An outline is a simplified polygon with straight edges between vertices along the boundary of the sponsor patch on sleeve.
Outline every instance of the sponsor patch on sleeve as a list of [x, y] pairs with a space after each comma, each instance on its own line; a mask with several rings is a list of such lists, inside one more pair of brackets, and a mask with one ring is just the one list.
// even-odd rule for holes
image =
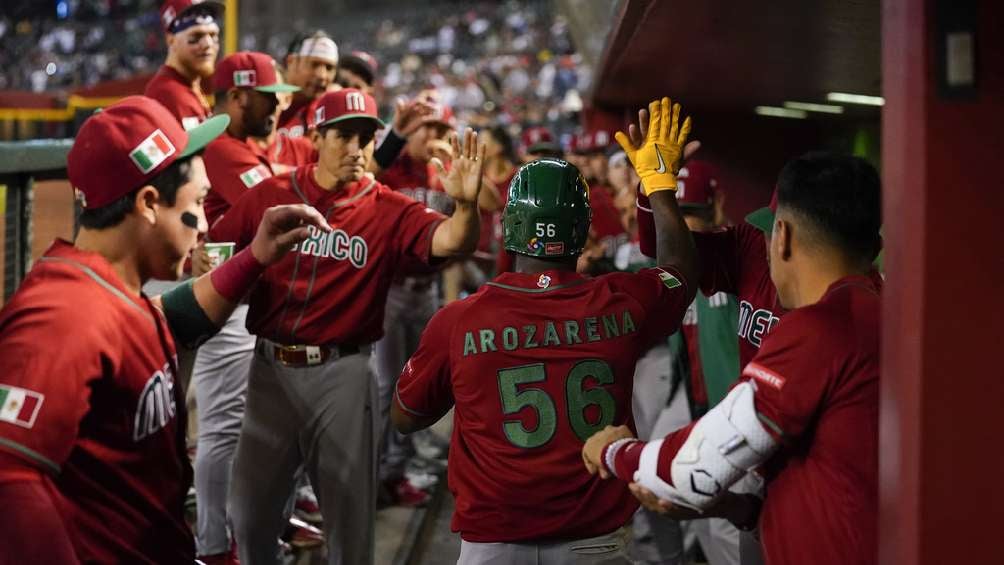
[[751, 362], [744, 368], [742, 375], [750, 377], [761, 383], [774, 388], [777, 390], [781, 390], [787, 380], [780, 375], [773, 371], [756, 363]]
[[680, 280], [670, 273], [664, 270], [660, 269], [656, 269], [659, 277], [662, 281], [665, 286], [670, 289], [675, 288], [682, 286]]

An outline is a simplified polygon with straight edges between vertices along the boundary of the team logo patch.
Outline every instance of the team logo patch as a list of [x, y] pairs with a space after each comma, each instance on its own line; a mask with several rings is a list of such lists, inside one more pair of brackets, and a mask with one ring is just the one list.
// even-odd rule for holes
[[233, 82], [236, 87], [252, 87], [257, 84], [256, 77], [256, 70], [239, 70], [233, 72]]
[[131, 159], [140, 171], [144, 174], [148, 173], [159, 165], [176, 152], [175, 147], [163, 132], [159, 129], [157, 129], [134, 149], [129, 155]]
[[537, 286], [540, 288], [547, 288], [550, 284], [552, 279], [549, 275], [541, 274], [537, 282]]
[[252, 188], [267, 178], [272, 176], [271, 171], [264, 165], [259, 165], [240, 174], [240, 178], [243, 184], [248, 188]]
[[666, 287], [671, 289], [676, 288], [682, 286], [682, 284], [676, 277], [669, 273], [663, 270], [659, 269], [658, 275], [661, 280]]
[[564, 253], [565, 248], [563, 242], [553, 242], [551, 243], [546, 243], [544, 246], [544, 251], [545, 255], [560, 255]]
[[535, 237], [528, 241], [527, 248], [529, 251], [536, 252], [541, 249], [542, 245], [536, 237]]
[[761, 383], [779, 390], [784, 386], [786, 379], [775, 372], [756, 363], [751, 362], [744, 368], [742, 375], [750, 377]]
[[348, 111], [357, 112], [362, 112], [366, 111], [365, 98], [362, 93], [356, 92], [349, 92], [346, 96], [346, 107]]
[[316, 108], [314, 118], [314, 124], [317, 125], [323, 123], [325, 120], [325, 109], [323, 106]]
[[26, 428], [32, 428], [44, 400], [43, 394], [22, 388], [0, 385], [0, 421], [17, 425]]

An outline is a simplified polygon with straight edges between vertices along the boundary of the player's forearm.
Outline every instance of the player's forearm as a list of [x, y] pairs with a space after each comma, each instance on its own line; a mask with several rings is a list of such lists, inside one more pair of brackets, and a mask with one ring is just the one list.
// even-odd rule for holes
[[391, 407], [391, 420], [395, 428], [399, 433], [407, 435], [427, 428], [435, 424], [438, 418], [423, 417], [406, 413], [394, 402]]
[[452, 215], [440, 224], [433, 235], [432, 248], [432, 256], [442, 258], [446, 258], [470, 254], [476, 249], [480, 233], [480, 214], [476, 204], [458, 202]]
[[692, 235], [680, 211], [674, 191], [665, 190], [652, 193], [649, 198], [655, 220], [657, 249], [657, 261], [661, 267], [672, 267], [678, 270], [688, 282], [687, 287], [691, 300], [696, 292], [698, 276], [699, 276], [696, 250]]

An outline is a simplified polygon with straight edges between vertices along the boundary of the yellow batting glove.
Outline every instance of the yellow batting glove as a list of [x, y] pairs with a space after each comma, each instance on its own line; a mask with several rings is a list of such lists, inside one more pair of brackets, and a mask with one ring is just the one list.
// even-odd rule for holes
[[673, 104], [669, 98], [664, 98], [649, 103], [649, 122], [643, 144], [639, 147], [635, 146], [624, 132], [616, 132], [615, 138], [624, 150], [639, 176], [646, 196], [661, 190], [677, 190], [677, 174], [680, 167], [684, 147], [691, 128], [691, 119], [687, 117], [680, 128], [679, 121], [681, 110], [680, 104]]

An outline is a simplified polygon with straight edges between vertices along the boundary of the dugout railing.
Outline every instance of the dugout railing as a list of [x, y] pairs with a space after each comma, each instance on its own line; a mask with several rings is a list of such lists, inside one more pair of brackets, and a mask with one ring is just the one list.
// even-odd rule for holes
[[[35, 185], [40, 181], [66, 179], [66, 158], [73, 139], [47, 139], [39, 140], [12, 142], [0, 142], [0, 190], [3, 194], [0, 203], [3, 208], [3, 295], [4, 303], [12, 295], [30, 267], [32, 259], [32, 250], [35, 216], [33, 209], [35, 198]], [[72, 192], [64, 194], [67, 206], [72, 206]]]

